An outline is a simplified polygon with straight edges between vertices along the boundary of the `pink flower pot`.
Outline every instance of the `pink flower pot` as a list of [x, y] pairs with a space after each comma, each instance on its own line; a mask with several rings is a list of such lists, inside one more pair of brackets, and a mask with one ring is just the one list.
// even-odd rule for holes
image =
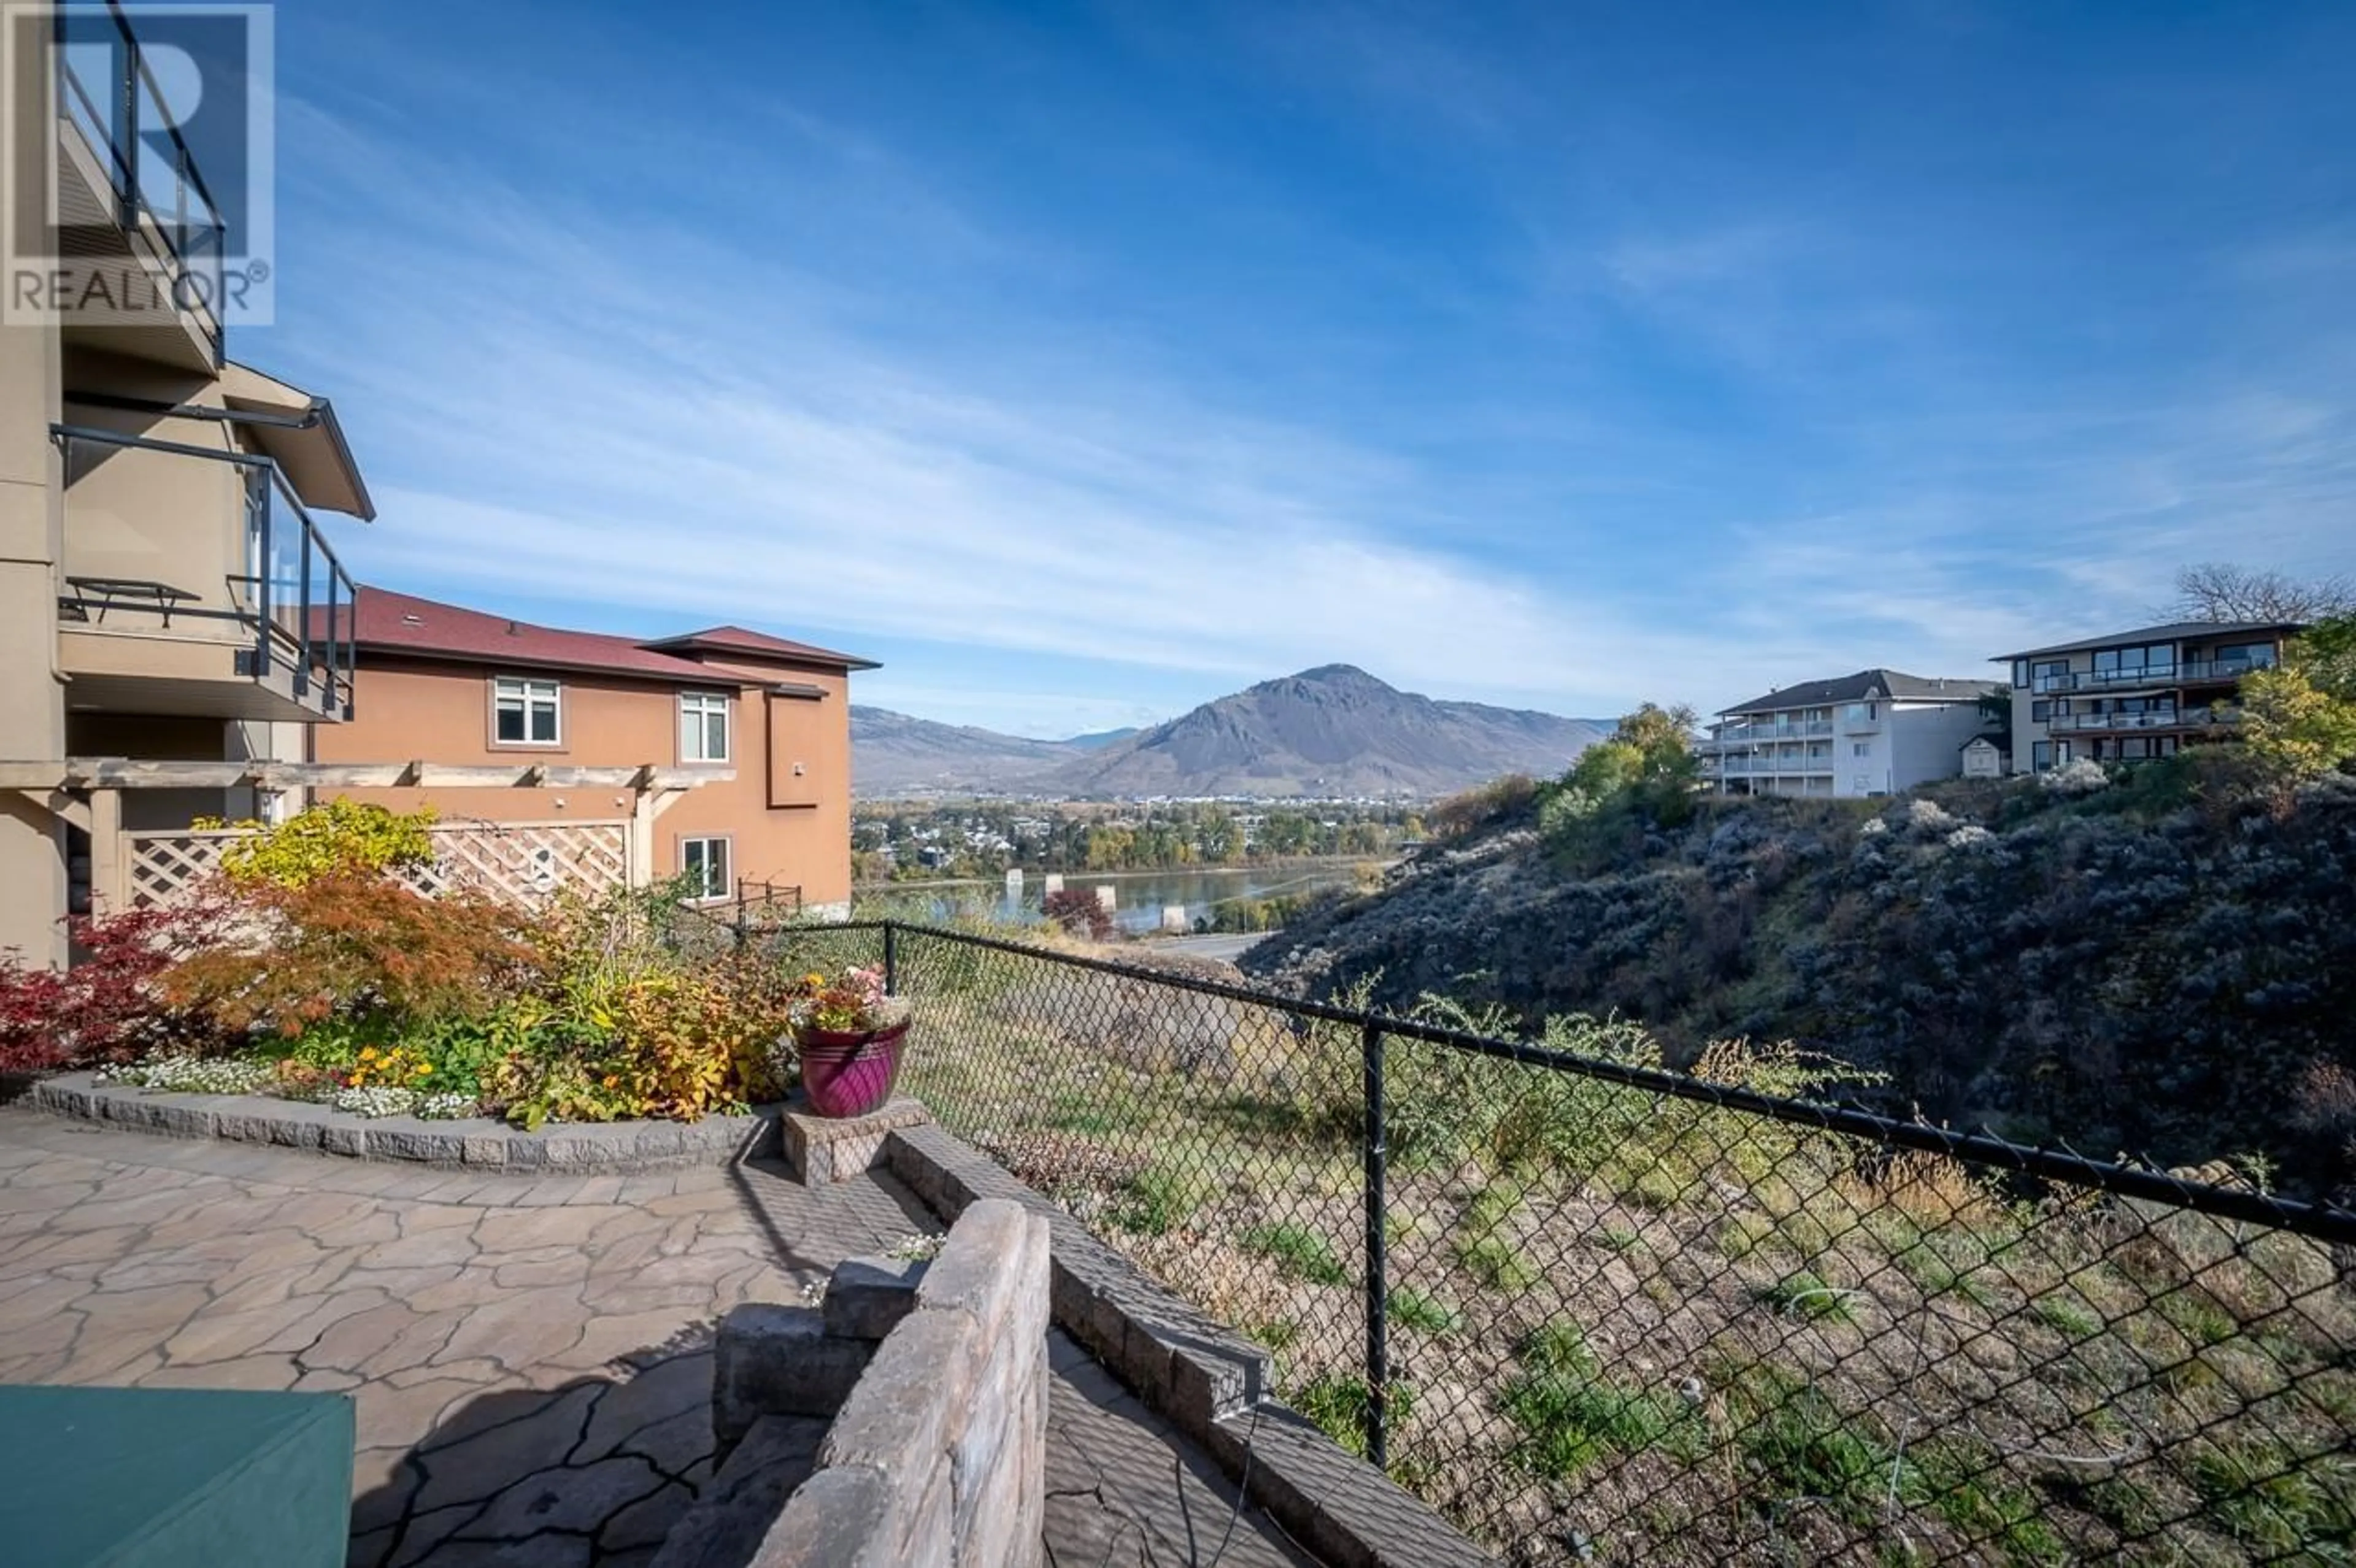
[[797, 1031], [803, 1087], [812, 1109], [820, 1116], [840, 1119], [860, 1116], [880, 1108], [892, 1095], [899, 1062], [901, 1043], [910, 1025], [906, 1021], [876, 1031], [842, 1031], [806, 1029]]

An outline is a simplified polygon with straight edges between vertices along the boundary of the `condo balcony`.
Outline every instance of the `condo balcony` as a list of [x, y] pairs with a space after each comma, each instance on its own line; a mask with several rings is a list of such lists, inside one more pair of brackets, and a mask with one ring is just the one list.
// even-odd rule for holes
[[53, 19], [56, 135], [55, 215], [59, 238], [58, 309], [68, 344], [198, 371], [217, 369], [223, 361], [226, 222], [120, 3], [109, 0], [102, 6], [60, 8]]
[[1829, 752], [1818, 755], [1780, 757], [1728, 755], [1721, 759], [1720, 771], [1724, 775], [1831, 774], [1835, 770], [1835, 760]]
[[1830, 737], [1835, 730], [1830, 720], [1812, 720], [1804, 723], [1797, 721], [1729, 722], [1720, 727], [1715, 739], [1721, 744], [1751, 744]]
[[2238, 723], [2243, 716], [2238, 709], [2215, 709], [2203, 708], [2159, 712], [2056, 715], [2047, 725], [2050, 733], [2119, 731], [2180, 731], [2228, 727]]
[[2258, 669], [2274, 667], [2278, 658], [2271, 648], [2248, 656], [2216, 660], [2190, 659], [2181, 664], [2179, 679], [2184, 684], [2231, 683]]
[[2103, 690], [2166, 689], [2182, 686], [2206, 684], [2230, 684], [2253, 671], [2272, 667], [2277, 662], [2275, 651], [2268, 649], [2256, 654], [2227, 659], [2188, 659], [2166, 666], [2142, 666], [2132, 669], [2095, 670], [2039, 676], [2032, 678], [2031, 688], [2036, 695]]
[[281, 721], [342, 721], [352, 709], [354, 585], [275, 459], [259, 453], [161, 440], [91, 427], [52, 426], [66, 468], [64, 557], [58, 613], [59, 660], [69, 678], [69, 710], [196, 715]]

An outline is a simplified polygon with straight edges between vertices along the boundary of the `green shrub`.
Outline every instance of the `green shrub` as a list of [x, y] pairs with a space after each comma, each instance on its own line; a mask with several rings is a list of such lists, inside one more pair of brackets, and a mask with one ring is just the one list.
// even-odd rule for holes
[[1753, 1289], [1754, 1297], [1786, 1316], [1821, 1321], [1853, 1322], [1847, 1300], [1851, 1293], [1830, 1286], [1817, 1275], [1806, 1271], [1800, 1271]]
[[[233, 886], [267, 882], [295, 889], [320, 878], [353, 878], [432, 864], [435, 854], [430, 829], [437, 816], [430, 805], [406, 815], [338, 797], [269, 827], [252, 822], [234, 825], [252, 831], [225, 847], [220, 865]], [[199, 818], [194, 826], [203, 830], [233, 826], [216, 818]]]
[[2342, 1457], [2329, 1455], [2306, 1456], [2274, 1439], [2225, 1438], [2200, 1445], [2190, 1455], [2190, 1477], [2211, 1517], [2266, 1560], [2345, 1562], [2356, 1545], [2356, 1476]]
[[1460, 1262], [1491, 1289], [1518, 1293], [1533, 1287], [1542, 1275], [1535, 1264], [1526, 1255], [1509, 1225], [1522, 1200], [1521, 1189], [1508, 1182], [1496, 1182], [1476, 1194], [1460, 1218], [1451, 1241]]
[[1434, 1336], [1452, 1333], [1462, 1325], [1462, 1313], [1442, 1298], [1407, 1286], [1390, 1291], [1387, 1304], [1387, 1314], [1391, 1321]]
[[1249, 1227], [1241, 1232], [1238, 1241], [1245, 1249], [1270, 1258], [1290, 1275], [1318, 1285], [1339, 1285], [1347, 1283], [1349, 1276], [1326, 1237], [1304, 1226], [1290, 1221]]
[[1165, 1162], [1150, 1166], [1121, 1182], [1110, 1215], [1114, 1224], [1141, 1235], [1163, 1235], [1190, 1221], [1207, 1196], [1207, 1183], [1198, 1173]]
[[[1367, 1383], [1360, 1377], [1328, 1375], [1314, 1380], [1290, 1394], [1290, 1402], [1340, 1446], [1361, 1459], [1366, 1456], [1365, 1426], [1371, 1398]], [[1413, 1387], [1394, 1378], [1387, 1389], [1384, 1404], [1387, 1431], [1395, 1433], [1411, 1418], [1415, 1402]]]
[[1612, 1454], [1631, 1455], [1659, 1446], [1687, 1461], [1698, 1460], [1708, 1449], [1708, 1431], [1697, 1408], [1675, 1395], [1626, 1390], [1603, 1374], [1597, 1357], [1576, 1327], [1558, 1323], [1535, 1334], [1522, 1348], [1522, 1369], [1505, 1382], [1499, 1407], [1522, 1434], [1508, 1454], [1509, 1462], [1533, 1474], [1554, 1479], [1569, 1479], [1598, 1460]]
[[1897, 1476], [1903, 1495], [1918, 1491], [1905, 1470], [1893, 1468], [1894, 1454], [1874, 1429], [1844, 1414], [1820, 1390], [1793, 1373], [1764, 1366], [1752, 1369], [1729, 1394], [1737, 1448], [1780, 1499], [1818, 1498], [1852, 1524], [1866, 1523]]

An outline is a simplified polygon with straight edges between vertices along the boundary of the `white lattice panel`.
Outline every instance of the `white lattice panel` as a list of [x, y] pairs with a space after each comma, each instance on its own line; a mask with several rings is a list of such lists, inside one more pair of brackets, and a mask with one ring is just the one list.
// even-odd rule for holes
[[[436, 824], [431, 830], [436, 854], [434, 863], [406, 874], [405, 880], [429, 897], [461, 886], [511, 901], [530, 902], [565, 887], [594, 895], [627, 884], [628, 824], [620, 821], [507, 822], [465, 821]], [[168, 907], [181, 903], [219, 869], [227, 844], [244, 835], [234, 831], [124, 834], [128, 908]]]
[[234, 832], [189, 832], [182, 833], [128, 833], [123, 836], [125, 857], [125, 903], [130, 910], [172, 907], [187, 900], [199, 885], [218, 872], [227, 843], [241, 836]]
[[627, 825], [620, 822], [556, 822], [509, 824], [471, 822], [439, 824], [433, 830], [438, 858], [433, 866], [412, 875], [411, 882], [430, 896], [462, 886], [513, 901], [532, 901], [565, 887], [594, 895], [626, 884], [628, 859]]

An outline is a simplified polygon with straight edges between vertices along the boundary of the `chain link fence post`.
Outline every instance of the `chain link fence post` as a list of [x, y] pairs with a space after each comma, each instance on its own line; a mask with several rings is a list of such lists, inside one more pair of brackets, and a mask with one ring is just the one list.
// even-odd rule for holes
[[1387, 1468], [1387, 1440], [1388, 1379], [1387, 1328], [1387, 1157], [1383, 1034], [1378, 1025], [1370, 1018], [1362, 1026], [1365, 1106], [1364, 1158], [1365, 1190], [1365, 1211], [1366, 1263], [1365, 1295], [1365, 1434], [1368, 1460], [1378, 1468]]

